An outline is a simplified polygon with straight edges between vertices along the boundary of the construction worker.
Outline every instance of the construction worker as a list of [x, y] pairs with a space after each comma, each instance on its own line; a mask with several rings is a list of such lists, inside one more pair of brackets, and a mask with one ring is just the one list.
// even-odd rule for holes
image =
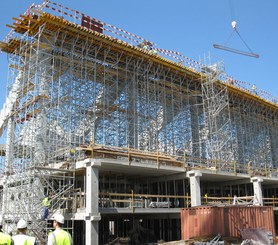
[[71, 235], [66, 231], [62, 229], [64, 222], [64, 216], [60, 214], [57, 214], [54, 216], [53, 227], [56, 230], [48, 235], [48, 238], [47, 245], [73, 245]]
[[251, 89], [253, 93], [257, 94], [256, 90], [257, 88], [255, 84], [253, 85], [252, 85]]
[[157, 54], [157, 50], [156, 50], [152, 48], [151, 47], [149, 53], [155, 55]]
[[70, 151], [66, 153], [66, 161], [69, 162], [74, 160], [75, 154], [75, 149], [70, 149]]
[[49, 214], [50, 201], [49, 198], [48, 194], [45, 194], [45, 196], [42, 202], [43, 209], [43, 213], [42, 218], [44, 221], [46, 220]]
[[152, 45], [151, 42], [150, 42], [146, 40], [143, 41], [143, 42], [138, 45], [138, 47], [142, 48], [144, 50], [149, 50], [150, 49]]
[[37, 245], [36, 238], [31, 236], [29, 236], [25, 233], [27, 233], [27, 222], [25, 220], [21, 219], [20, 219], [17, 224], [17, 230], [18, 234], [12, 237], [12, 240], [14, 245]]
[[3, 225], [2, 224], [2, 217], [0, 217], [0, 245], [3, 244], [7, 245], [11, 245], [12, 243], [12, 239], [10, 235], [4, 233], [2, 229]]

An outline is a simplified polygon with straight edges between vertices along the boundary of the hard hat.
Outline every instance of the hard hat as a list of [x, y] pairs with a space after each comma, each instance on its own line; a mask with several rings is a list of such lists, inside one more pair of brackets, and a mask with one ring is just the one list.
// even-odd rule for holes
[[17, 229], [22, 229], [27, 228], [27, 222], [25, 220], [21, 219], [20, 219], [17, 224]]
[[55, 214], [54, 216], [54, 220], [61, 224], [64, 224], [64, 216], [60, 214]]

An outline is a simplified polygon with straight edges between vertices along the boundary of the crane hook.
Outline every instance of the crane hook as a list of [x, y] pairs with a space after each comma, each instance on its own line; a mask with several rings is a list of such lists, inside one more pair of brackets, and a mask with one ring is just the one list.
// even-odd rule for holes
[[237, 23], [234, 19], [231, 24], [234, 31], [236, 30], [236, 25]]

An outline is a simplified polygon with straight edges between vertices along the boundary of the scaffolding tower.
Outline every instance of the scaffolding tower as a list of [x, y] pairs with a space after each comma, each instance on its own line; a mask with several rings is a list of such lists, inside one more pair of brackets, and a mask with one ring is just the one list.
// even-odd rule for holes
[[207, 154], [209, 159], [217, 159], [220, 163], [221, 166], [228, 162], [234, 160], [233, 152], [231, 149], [232, 129], [230, 116], [229, 101], [228, 91], [227, 86], [220, 86], [216, 83], [225, 77], [225, 71], [224, 62], [221, 60], [212, 62], [212, 57], [210, 54], [203, 62], [204, 66], [202, 69], [202, 75], [201, 79], [203, 100], [204, 118], [205, 126], [203, 132], [203, 138], [206, 142], [207, 146]]
[[[53, 52], [47, 45], [56, 38], [49, 37], [53, 33], [44, 32], [44, 26], [41, 26], [39, 31], [35, 36], [27, 32], [22, 34], [18, 41], [18, 49], [9, 56], [9, 71], [10, 91], [5, 106], [6, 116], [4, 122], [7, 126], [6, 156], [3, 168], [4, 180], [2, 215], [6, 230], [14, 231], [18, 220], [23, 218], [29, 223], [29, 227], [36, 236], [40, 242], [46, 242], [48, 220], [43, 220], [43, 206], [42, 202], [45, 195], [49, 195], [51, 202], [49, 219], [57, 212], [62, 213], [70, 205], [74, 187], [75, 150], [73, 146], [76, 139], [70, 132], [64, 132], [59, 124], [69, 128], [73, 117], [66, 108], [59, 108], [60, 93], [57, 84], [63, 70], [56, 70], [53, 58]], [[70, 85], [64, 88], [61, 96], [70, 95], [72, 88]], [[74, 227], [72, 222], [68, 228]]]

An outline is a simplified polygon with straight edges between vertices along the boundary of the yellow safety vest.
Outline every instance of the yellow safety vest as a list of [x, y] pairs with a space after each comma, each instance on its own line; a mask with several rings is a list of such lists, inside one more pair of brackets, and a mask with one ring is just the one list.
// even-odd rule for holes
[[36, 240], [36, 238], [34, 237], [29, 236], [27, 239], [27, 245], [34, 245]]
[[0, 245], [11, 245], [11, 236], [2, 232], [0, 232]]
[[43, 200], [42, 205], [43, 203], [43, 207], [49, 207], [50, 206], [50, 202], [48, 198], [49, 197], [45, 197]]
[[21, 234], [13, 236], [12, 241], [13, 239], [14, 245], [34, 245], [36, 240], [36, 239], [37, 238], [26, 235]]
[[68, 232], [61, 229], [57, 229], [59, 230], [56, 230], [49, 235], [50, 237], [51, 235], [52, 243], [54, 245], [71, 245], [72, 243], [71, 235]]

